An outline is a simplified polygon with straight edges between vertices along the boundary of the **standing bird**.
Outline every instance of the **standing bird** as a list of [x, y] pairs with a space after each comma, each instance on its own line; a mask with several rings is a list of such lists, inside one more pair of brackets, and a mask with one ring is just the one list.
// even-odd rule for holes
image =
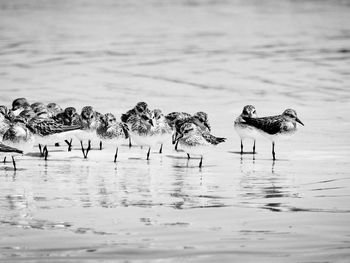
[[191, 120], [187, 120], [189, 121], [182, 123], [178, 121], [176, 124], [177, 128], [177, 135], [174, 141], [178, 141], [180, 146], [189, 154], [199, 154], [201, 157], [199, 165], [200, 169], [202, 166], [202, 162], [204, 153], [208, 151], [212, 146], [216, 146], [220, 143], [225, 142], [226, 138], [222, 138], [213, 136], [207, 131], [203, 131], [200, 126]]
[[[80, 122], [83, 130], [75, 134], [76, 136], [80, 141], [81, 147], [83, 154], [84, 158], [87, 158], [88, 153], [91, 149], [91, 141], [94, 140], [98, 140], [96, 133], [96, 129], [99, 127], [101, 120], [102, 114], [94, 110], [92, 106], [85, 106], [84, 108], [83, 106], [80, 116]], [[83, 140], [88, 140], [88, 145], [87, 149], [84, 149], [83, 142]], [[100, 149], [102, 149], [102, 143], [100, 140]]]
[[171, 136], [173, 132], [172, 129], [164, 115], [160, 109], [154, 109], [152, 112], [152, 120], [153, 124], [152, 131], [152, 135], [159, 144], [160, 142], [161, 146], [159, 152], [160, 153], [162, 153], [163, 145], [165, 142], [170, 141]]
[[281, 115], [259, 118], [243, 117], [247, 124], [255, 128], [266, 137], [272, 141], [272, 152], [273, 160], [276, 160], [274, 146], [275, 148], [275, 142], [279, 137], [294, 134], [297, 130], [297, 122], [304, 126], [304, 125], [297, 116], [296, 110], [291, 109], [286, 109]]
[[147, 103], [143, 102], [139, 102], [134, 108], [121, 116], [121, 120], [125, 123], [128, 128], [128, 131], [131, 138], [135, 143], [141, 146], [148, 146], [149, 148], [147, 155], [147, 160], [149, 160], [150, 150], [152, 146], [156, 143], [155, 137], [152, 136], [152, 131], [153, 123], [151, 111], [148, 108]]
[[[209, 125], [208, 117], [207, 113], [203, 112], [199, 111], [201, 112], [196, 112], [192, 117], [190, 114], [183, 112], [174, 112], [170, 113], [165, 117], [169, 124], [173, 130], [173, 134], [172, 138], [173, 144], [174, 142], [177, 134], [176, 125], [175, 125], [177, 121], [182, 121], [180, 122], [184, 123], [189, 120], [190, 120], [199, 126], [203, 131], [207, 131], [210, 132], [211, 130], [210, 123]], [[177, 150], [178, 146], [178, 142], [176, 143], [175, 144], [175, 150]], [[189, 154], [187, 158], [190, 158]]]
[[[67, 126], [77, 125], [81, 125], [81, 122], [80, 117], [75, 108], [73, 107], [67, 107], [63, 112], [59, 113], [54, 117], [53, 117], [56, 121], [57, 122]], [[64, 136], [67, 137], [63, 140], [67, 143], [68, 147], [68, 151], [71, 151], [72, 147], [72, 143], [73, 141], [72, 137], [68, 137]]]
[[99, 126], [96, 130], [96, 133], [99, 138], [105, 143], [112, 143], [117, 146], [116, 147], [116, 152], [114, 157], [114, 161], [115, 163], [117, 158], [118, 152], [118, 146], [125, 142], [125, 140], [129, 137], [127, 129], [123, 123], [119, 122], [117, 122], [115, 117], [112, 113], [108, 113], [101, 117], [101, 121]]
[[251, 105], [245, 105], [243, 109], [242, 113], [237, 117], [234, 123], [234, 127], [240, 138], [241, 146], [240, 154], [242, 155], [243, 153], [243, 140], [246, 138], [251, 139], [254, 141], [253, 148], [253, 154], [257, 153], [256, 152], [255, 150], [256, 142], [256, 138], [259, 136], [259, 132], [255, 129], [257, 128], [250, 126], [252, 125], [248, 125], [244, 119], [244, 117], [253, 118], [257, 118], [257, 115], [255, 107]]
[[[145, 102], [138, 102], [134, 108], [121, 115], [121, 120], [123, 123], [127, 123], [130, 117], [136, 115], [140, 115], [138, 116], [145, 115], [151, 115], [151, 111], [148, 108], [148, 104]], [[129, 149], [132, 145], [131, 138], [129, 135]]]
[[[43, 143], [44, 144], [51, 140], [52, 140], [51, 136], [60, 133], [72, 131], [76, 130], [81, 129], [81, 125], [68, 126], [58, 123], [54, 120], [50, 118], [45, 118], [37, 117], [33, 111], [23, 111], [14, 121], [4, 135], [3, 140], [13, 145], [20, 149], [28, 149], [28, 147], [32, 147], [35, 141], [39, 142], [39, 144]], [[43, 153], [46, 161], [48, 153], [47, 147], [45, 145]]]
[[[0, 152], [5, 153], [16, 153], [23, 154], [23, 151], [20, 150], [3, 144], [4, 143], [0, 143]], [[16, 163], [14, 159], [14, 157], [12, 154], [12, 161], [15, 172], [17, 170], [16, 165]], [[6, 158], [5, 156], [4, 163], [6, 159]]]

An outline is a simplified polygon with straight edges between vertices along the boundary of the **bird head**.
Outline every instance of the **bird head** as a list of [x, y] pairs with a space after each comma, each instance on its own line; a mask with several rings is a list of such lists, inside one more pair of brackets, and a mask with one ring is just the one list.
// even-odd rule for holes
[[256, 118], [257, 116], [256, 110], [254, 106], [250, 105], [245, 105], [247, 106], [244, 106], [243, 110], [241, 116], [242, 114], [242, 117]]
[[208, 120], [208, 116], [207, 113], [200, 111], [201, 112], [196, 112], [193, 116], [199, 126], [204, 127], [204, 129], [208, 129], [210, 132], [211, 128]]
[[21, 111], [28, 109], [30, 109], [30, 105], [27, 100], [28, 99], [22, 98], [16, 98], [12, 103], [12, 111], [15, 116], [18, 116]]
[[116, 124], [116, 120], [115, 116], [111, 113], [106, 113], [105, 115], [101, 116], [101, 121], [104, 126], [108, 128]]
[[304, 126], [304, 125], [301, 121], [297, 116], [297, 114], [295, 110], [291, 109], [286, 109], [282, 114], [282, 115], [295, 121], [299, 123]]

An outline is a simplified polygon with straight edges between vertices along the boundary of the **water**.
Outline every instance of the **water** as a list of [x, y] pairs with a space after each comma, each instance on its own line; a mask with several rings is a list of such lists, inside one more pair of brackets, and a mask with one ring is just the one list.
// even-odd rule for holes
[[[31, 101], [55, 101], [63, 106], [73, 105], [78, 108], [91, 104], [99, 111], [120, 114], [142, 99], [167, 113], [176, 110], [192, 112], [202, 110], [208, 112], [214, 135], [228, 138], [227, 142], [206, 156], [202, 170], [197, 169], [199, 159], [187, 161], [184, 155], [172, 151], [170, 146], [165, 146], [163, 155], [152, 153], [150, 162], [145, 161], [146, 149], [121, 147], [117, 164], [113, 163], [113, 150], [92, 151], [86, 161], [76, 146], [73, 152], [67, 153], [64, 146], [52, 150], [47, 162], [35, 156], [16, 156], [19, 171], [13, 172], [10, 162], [0, 166], [0, 261], [13, 262], [25, 261], [40, 262], [119, 261], [183, 261], [206, 262], [220, 261], [275, 262], [348, 262], [350, 257], [350, 177], [349, 173], [350, 131], [349, 103], [350, 65], [350, 4], [346, 1], [195, 1], [114, 1], [0, 1], [0, 74], [1, 104], [10, 104], [13, 98], [25, 96]], [[290, 140], [276, 144], [277, 162], [271, 162], [271, 144], [263, 139], [257, 141], [257, 157], [235, 154], [239, 149], [239, 140], [233, 129], [233, 120], [247, 103], [255, 105], [260, 116], [279, 114], [286, 108], [294, 108], [305, 125]], [[246, 149], [250, 150], [251, 142], [246, 141]]]

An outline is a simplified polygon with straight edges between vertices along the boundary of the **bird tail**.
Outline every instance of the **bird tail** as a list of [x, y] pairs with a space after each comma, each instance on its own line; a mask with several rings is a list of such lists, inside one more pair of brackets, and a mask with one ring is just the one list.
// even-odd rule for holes
[[24, 152], [20, 150], [19, 149], [8, 146], [1, 143], [0, 142], [0, 146], [1, 152], [14, 152], [22, 154]]
[[215, 141], [217, 145], [218, 144], [226, 141], [226, 138], [219, 137], [215, 137]]

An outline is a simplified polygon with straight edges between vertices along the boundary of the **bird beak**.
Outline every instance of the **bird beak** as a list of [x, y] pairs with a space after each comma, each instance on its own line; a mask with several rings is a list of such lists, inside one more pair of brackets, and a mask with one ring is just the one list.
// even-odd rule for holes
[[296, 121], [302, 125], [304, 126], [304, 125], [299, 118], [296, 118]]
[[152, 119], [149, 119], [149, 124], [150, 122], [151, 126], [154, 126]]
[[211, 128], [210, 127], [208, 124], [209, 123], [204, 123], [205, 127], [208, 128], [209, 132]]

